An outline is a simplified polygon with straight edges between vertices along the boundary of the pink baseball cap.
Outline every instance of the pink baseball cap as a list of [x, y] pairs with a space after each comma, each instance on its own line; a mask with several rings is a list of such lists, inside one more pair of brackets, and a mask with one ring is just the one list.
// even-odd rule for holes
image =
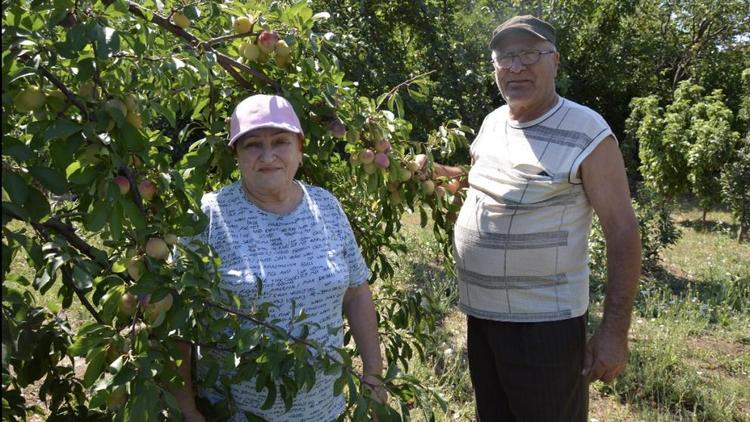
[[304, 136], [300, 122], [292, 106], [285, 98], [275, 95], [256, 94], [245, 99], [237, 105], [231, 117], [230, 126], [230, 135], [229, 146], [231, 146], [242, 136], [254, 130], [264, 128], [276, 128], [286, 130]]

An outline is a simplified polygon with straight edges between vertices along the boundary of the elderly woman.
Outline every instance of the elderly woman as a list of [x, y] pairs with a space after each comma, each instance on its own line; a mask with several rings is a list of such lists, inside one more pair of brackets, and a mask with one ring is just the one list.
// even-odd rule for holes
[[[249, 301], [274, 303], [268, 319], [291, 320], [292, 300], [298, 309], [303, 308], [309, 317], [310, 339], [332, 347], [343, 347], [342, 307], [363, 360], [363, 369], [369, 383], [377, 382], [373, 375], [381, 375], [382, 365], [373, 301], [367, 280], [370, 275], [340, 204], [327, 190], [297, 181], [294, 177], [302, 163], [303, 133], [297, 115], [289, 102], [280, 96], [254, 95], [238, 104], [231, 117], [229, 145], [234, 152], [242, 179], [202, 197], [202, 208], [210, 221], [201, 238], [213, 247], [221, 258], [222, 286]], [[333, 394], [335, 378], [319, 371], [313, 388], [309, 392], [302, 389], [295, 398], [291, 409], [287, 413], [280, 396], [269, 410], [261, 410], [267, 391], [256, 392], [254, 381], [232, 386], [233, 397], [239, 409], [233, 420], [243, 420], [242, 412], [249, 411], [268, 420], [329, 421], [339, 416], [345, 408], [344, 396]], [[205, 420], [197, 411], [189, 382], [177, 396], [187, 420]], [[200, 393], [213, 402], [223, 399], [217, 390], [209, 389]], [[184, 379], [190, 380], [190, 364], [182, 364], [181, 371]], [[257, 297], [257, 283], [262, 281], [262, 294]], [[337, 335], [328, 334], [331, 327], [339, 329]], [[190, 363], [187, 347], [182, 352]]]

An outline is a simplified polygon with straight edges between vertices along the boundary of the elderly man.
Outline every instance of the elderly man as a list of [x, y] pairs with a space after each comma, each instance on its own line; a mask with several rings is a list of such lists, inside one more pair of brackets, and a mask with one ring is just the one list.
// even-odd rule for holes
[[[454, 248], [461, 310], [467, 314], [469, 362], [479, 421], [586, 421], [590, 380], [612, 381], [624, 368], [628, 357], [627, 334], [640, 271], [640, 243], [637, 223], [631, 204], [623, 160], [614, 135], [602, 117], [590, 109], [559, 96], [554, 87], [560, 60], [554, 27], [532, 16], [516, 16], [501, 24], [494, 32], [490, 44], [497, 85], [507, 104], [489, 113], [471, 146], [472, 167], [468, 175], [468, 192], [455, 225]], [[607, 243], [608, 281], [603, 317], [593, 336], [586, 342], [587, 309], [589, 300], [588, 239], [594, 210], [599, 217]], [[462, 177], [463, 169], [434, 164], [433, 176]]]

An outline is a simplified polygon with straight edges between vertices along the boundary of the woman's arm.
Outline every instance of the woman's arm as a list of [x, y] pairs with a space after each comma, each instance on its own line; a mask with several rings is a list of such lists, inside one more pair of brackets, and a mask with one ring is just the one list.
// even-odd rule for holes
[[177, 400], [186, 422], [205, 422], [205, 418], [198, 410], [196, 406], [192, 385], [191, 368], [191, 361], [192, 349], [190, 344], [182, 341], [178, 343], [178, 346], [182, 361], [177, 371], [184, 381], [182, 388], [171, 388], [170, 391]]
[[348, 320], [351, 331], [361, 355], [364, 370], [363, 381], [372, 388], [376, 398], [383, 403], [387, 400], [387, 394], [383, 388], [378, 386], [382, 385], [381, 381], [373, 376], [382, 376], [383, 366], [378, 335], [376, 317], [372, 296], [368, 283], [365, 282], [356, 287], [348, 288], [343, 299], [343, 311]]

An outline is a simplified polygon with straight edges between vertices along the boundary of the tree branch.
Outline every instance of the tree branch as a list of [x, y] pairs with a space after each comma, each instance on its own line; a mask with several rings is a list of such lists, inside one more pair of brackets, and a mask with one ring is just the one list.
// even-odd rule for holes
[[205, 47], [213, 47], [213, 45], [217, 44], [234, 39], [247, 37], [250, 36], [257, 36], [261, 33], [259, 32], [252, 33], [252, 28], [250, 31], [243, 33], [226, 35], [218, 37], [205, 41], [201, 44]]
[[67, 242], [80, 252], [95, 261], [99, 260], [95, 253], [98, 250], [90, 245], [75, 233], [75, 229], [71, 226], [64, 223], [56, 217], [52, 217], [43, 223], [32, 223], [33, 226], [39, 225], [47, 229], [53, 230], [65, 238]]
[[146, 217], [146, 213], [143, 204], [142, 198], [139, 191], [137, 181], [132, 171], [128, 167], [123, 165], [119, 169], [121, 173], [123, 173], [128, 180], [130, 185], [130, 191], [133, 196], [133, 201], [136, 205], [143, 216]]
[[41, 64], [36, 66], [32, 58], [31, 58], [26, 55], [18, 55], [17, 59], [24, 63], [37, 69], [41, 75], [51, 82], [56, 87], [65, 94], [66, 97], [83, 113], [86, 120], [89, 120], [89, 114], [85, 104], [79, 101], [76, 95], [62, 83], [63, 82]]
[[[407, 80], [400, 83], [389, 90], [384, 99], [392, 96], [401, 88], [409, 85], [415, 81], [431, 74], [435, 72], [435, 69], [427, 72], [417, 75]], [[381, 102], [376, 106], [378, 107], [383, 103]]]
[[255, 89], [254, 85], [249, 81], [242, 76], [237, 70], [228, 63], [224, 61], [219, 60], [219, 64], [242, 86], [250, 91], [254, 91]]
[[76, 294], [80, 301], [86, 308], [91, 314], [98, 323], [103, 324], [105, 323], [101, 318], [97, 311], [85, 296], [85, 295], [74, 283], [72, 274], [71, 269], [69, 264], [65, 264], [61, 267], [62, 275], [62, 279], [63, 283], [73, 290]]
[[[241, 78], [239, 73], [229, 71], [229, 66], [247, 72], [260, 81], [274, 88], [276, 93], [280, 93], [281, 89], [278, 83], [261, 72], [243, 64], [213, 49], [211, 42], [216, 40], [209, 40], [209, 44], [200, 42], [198, 38], [172, 23], [166, 18], [156, 13], [152, 15], [151, 21], [184, 40], [191, 46], [195, 48], [203, 47], [204, 51], [210, 51], [216, 54], [219, 64], [234, 78], [244, 87], [252, 90], [252, 85], [245, 78]], [[132, 1], [128, 1], [128, 5], [129, 11], [135, 15], [147, 20], [146, 16], [140, 6]]]
[[212, 50], [217, 56], [219, 63], [226, 69], [225, 64], [249, 73], [261, 81], [274, 88], [276, 94], [281, 94], [281, 88], [279, 84], [261, 72], [248, 66], [241, 63], [229, 57], [224, 54], [214, 50]]

